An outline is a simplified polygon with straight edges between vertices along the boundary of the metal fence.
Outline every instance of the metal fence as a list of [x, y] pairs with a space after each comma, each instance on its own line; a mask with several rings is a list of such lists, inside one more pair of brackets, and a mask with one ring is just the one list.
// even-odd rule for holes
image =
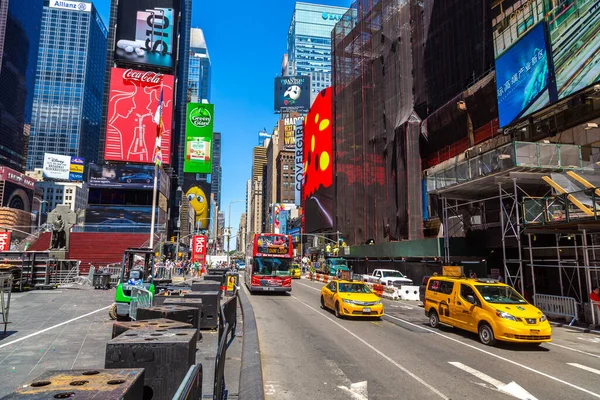
[[202, 364], [196, 364], [191, 366], [174, 396], [173, 395], [173, 400], [180, 400], [197, 399], [201, 396], [202, 392]]
[[153, 294], [143, 287], [131, 286], [131, 293], [130, 310], [129, 315], [132, 320], [137, 320], [137, 308], [147, 308], [152, 306]]
[[9, 315], [11, 294], [13, 281], [13, 277], [10, 275], [0, 275], [0, 315], [2, 318], [0, 321], [0, 325], [4, 325], [3, 330], [3, 335], [6, 335]]
[[576, 298], [541, 294], [534, 294], [534, 305], [537, 307], [548, 316], [553, 317], [563, 317], [571, 320], [569, 325], [572, 325], [578, 318], [578, 310]]
[[215, 370], [213, 400], [226, 400], [228, 396], [224, 374], [224, 370], [227, 350], [235, 337], [235, 333], [237, 324], [237, 309], [238, 293], [234, 290], [234, 295], [221, 305], [219, 311], [219, 342], [215, 365]]
[[61, 270], [52, 272], [49, 277], [49, 284], [66, 284], [75, 282], [79, 276], [79, 261], [77, 261], [77, 265], [68, 270]]

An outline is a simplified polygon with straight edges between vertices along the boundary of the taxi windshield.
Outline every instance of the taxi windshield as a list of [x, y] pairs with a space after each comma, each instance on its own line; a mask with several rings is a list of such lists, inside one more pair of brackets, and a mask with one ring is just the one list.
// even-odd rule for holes
[[477, 285], [475, 286], [481, 295], [486, 301], [490, 303], [501, 304], [527, 304], [526, 300], [523, 299], [512, 287], [506, 286], [497, 286]]
[[340, 283], [339, 286], [339, 292], [344, 293], [371, 293], [370, 289], [365, 285], [357, 283]]

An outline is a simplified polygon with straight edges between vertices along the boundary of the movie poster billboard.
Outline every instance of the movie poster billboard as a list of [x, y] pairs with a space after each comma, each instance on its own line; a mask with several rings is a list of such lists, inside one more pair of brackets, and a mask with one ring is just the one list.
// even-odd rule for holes
[[214, 104], [188, 103], [186, 117], [185, 148], [184, 172], [189, 173], [197, 173], [210, 174], [212, 171], [212, 148], [214, 121]]
[[121, 63], [127, 63], [133, 65], [145, 64], [173, 70], [176, 64], [177, 57], [178, 31], [177, 33], [179, 8], [180, 1], [174, 0], [127, 0], [118, 2], [117, 25], [115, 38], [114, 61]]
[[200, 174], [185, 173], [184, 176], [183, 195], [189, 200], [190, 206], [195, 210], [195, 228], [199, 230], [208, 230], [210, 223], [210, 205], [211, 183], [206, 179], [206, 175]]
[[332, 110], [332, 88], [328, 87], [319, 93], [306, 117], [304, 126], [303, 155], [305, 168], [302, 195], [304, 206], [305, 219], [304, 231], [310, 233], [333, 229], [333, 217], [334, 197], [332, 157], [333, 153]]
[[131, 69], [113, 68], [111, 72], [109, 100], [104, 156], [105, 160], [112, 161], [143, 163], [152, 164], [158, 127], [155, 118], [159, 106], [162, 92], [162, 114], [163, 128], [161, 145], [164, 164], [170, 165], [171, 149], [174, 76], [149, 71], [145, 72]]
[[0, 251], [2, 252], [11, 250], [10, 249], [11, 232], [0, 232]]
[[302, 122], [304, 117], [300, 116], [294, 116], [296, 117], [283, 118], [281, 121], [282, 127], [280, 124], [280, 132], [283, 131], [283, 139], [282, 148], [285, 150], [294, 150], [295, 146], [295, 137], [296, 125], [298, 121]]
[[276, 77], [274, 87], [274, 108], [276, 113], [295, 112], [304, 113], [310, 108], [311, 92], [310, 76], [286, 76], [284, 77]]
[[302, 187], [304, 179], [304, 171], [303, 148], [303, 129], [304, 119], [300, 119], [296, 121], [294, 135], [295, 135], [294, 148], [294, 171], [295, 199], [295, 203], [297, 207], [301, 207], [301, 199]]
[[203, 264], [206, 263], [207, 243], [207, 236], [203, 235], [197, 235], [192, 237], [192, 262], [199, 262]]
[[79, 181], [83, 181], [84, 163], [84, 159], [79, 157], [74, 157], [49, 153], [44, 153], [43, 174], [43, 178], [49, 179]]

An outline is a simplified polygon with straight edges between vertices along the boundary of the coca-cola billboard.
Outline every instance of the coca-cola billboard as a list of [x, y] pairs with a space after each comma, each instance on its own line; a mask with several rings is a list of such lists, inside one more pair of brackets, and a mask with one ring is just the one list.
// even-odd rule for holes
[[111, 75], [104, 157], [106, 161], [119, 161], [141, 163], [152, 163], [156, 136], [158, 128], [154, 118], [158, 108], [162, 92], [163, 106], [162, 110], [163, 122], [162, 144], [163, 163], [170, 165], [174, 77], [154, 72], [129, 69], [112, 68]]
[[192, 261], [195, 262], [197, 261], [201, 263], [206, 263], [207, 237], [203, 235], [196, 235], [198, 236], [193, 236], [192, 241]]

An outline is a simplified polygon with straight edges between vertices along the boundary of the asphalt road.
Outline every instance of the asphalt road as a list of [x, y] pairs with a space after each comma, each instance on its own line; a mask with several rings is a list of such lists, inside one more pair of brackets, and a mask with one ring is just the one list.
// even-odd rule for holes
[[502, 344], [493, 348], [480, 344], [476, 335], [451, 328], [429, 329], [422, 307], [415, 302], [394, 302], [385, 300], [386, 314], [383, 321], [338, 319], [330, 312], [320, 308], [320, 283], [303, 280], [294, 281], [291, 295], [257, 294], [250, 297], [256, 315], [266, 397], [270, 399], [457, 399], [485, 398], [490, 399], [600, 399], [600, 336], [572, 331], [565, 328], [553, 328], [553, 343], [537, 347]]

